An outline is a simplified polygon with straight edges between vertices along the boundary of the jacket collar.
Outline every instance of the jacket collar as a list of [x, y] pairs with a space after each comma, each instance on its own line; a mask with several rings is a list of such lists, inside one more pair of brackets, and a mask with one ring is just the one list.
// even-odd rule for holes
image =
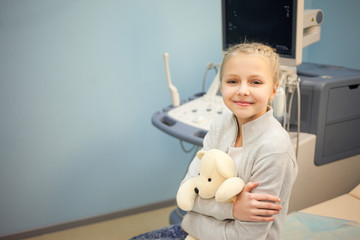
[[[274, 126], [274, 121], [278, 122], [275, 124], [280, 124], [273, 116], [273, 109], [270, 107], [268, 111], [259, 117], [252, 121], [246, 123], [242, 125], [242, 130], [243, 146], [250, 144], [257, 139], [271, 128], [271, 126]], [[235, 121], [236, 125], [237, 126], [238, 126], [237, 121], [235, 115], [233, 115], [233, 120]]]

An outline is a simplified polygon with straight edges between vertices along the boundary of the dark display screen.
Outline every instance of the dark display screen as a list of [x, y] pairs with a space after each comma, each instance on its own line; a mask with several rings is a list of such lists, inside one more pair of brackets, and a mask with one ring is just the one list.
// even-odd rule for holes
[[259, 42], [267, 44], [274, 48], [281, 57], [291, 58], [295, 58], [296, 48], [296, 15], [297, 11], [296, 6], [296, 1], [292, 0], [222, 0], [223, 32], [223, 50], [227, 50], [231, 46], [245, 41], [250, 42]]

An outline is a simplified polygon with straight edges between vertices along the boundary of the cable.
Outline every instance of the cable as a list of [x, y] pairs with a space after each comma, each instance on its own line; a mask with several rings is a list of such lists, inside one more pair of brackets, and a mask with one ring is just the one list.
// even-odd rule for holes
[[300, 82], [300, 78], [297, 78], [295, 85], [296, 88], [291, 90], [291, 94], [289, 102], [289, 106], [288, 111], [289, 117], [287, 125], [287, 128], [286, 128], [289, 133], [290, 129], [290, 124], [292, 104], [295, 91], [296, 89], [297, 93], [297, 131], [296, 150], [296, 158], [298, 158], [299, 141], [300, 135], [300, 125], [301, 117], [300, 119], [301, 109], [301, 103]]
[[220, 67], [220, 64], [208, 63], [206, 69], [204, 73], [202, 84], [202, 92], [205, 92], [205, 85], [207, 77], [207, 74], [209, 70], [214, 69], [216, 74], [218, 71], [218, 69], [216, 68]]
[[194, 145], [188, 150], [185, 149], [184, 145], [182, 140], [180, 140], [180, 144], [182, 149], [185, 153], [189, 153], [190, 152], [194, 150], [192, 149], [194, 149], [196, 145]]
[[[300, 118], [301, 110], [300, 83], [301, 79], [297, 76], [296, 69], [296, 67], [294, 68], [283, 67], [282, 71], [282, 79], [280, 80], [283, 80], [287, 87], [285, 92], [285, 111], [283, 123], [283, 127], [289, 132], [290, 131], [291, 119], [291, 113], [294, 95], [296, 90], [297, 92], [297, 130], [296, 151], [295, 149], [296, 155], [297, 160], [298, 158], [299, 141], [300, 137], [300, 126], [301, 116]], [[287, 100], [288, 94], [290, 94], [290, 96], [289, 103]], [[286, 106], [287, 102], [289, 106]], [[287, 108], [287, 113], [286, 111]]]
[[288, 114], [289, 116], [286, 128], [286, 129], [289, 133], [290, 128], [291, 112], [292, 103], [294, 95], [294, 92], [296, 91], [292, 91], [290, 97], [288, 109]]
[[283, 128], [287, 129], [286, 128], [287, 120], [287, 110], [286, 112], [287, 106], [287, 101], [288, 97], [287, 96], [288, 94], [285, 89], [285, 95], [284, 110], [285, 108], [284, 112], [283, 123]]
[[296, 155], [296, 159], [298, 159], [298, 150], [299, 146], [300, 130], [301, 116], [300, 118], [301, 110], [301, 100], [300, 87], [300, 83], [301, 79], [299, 77], [296, 85], [297, 89], [297, 102], [298, 100], [297, 108], [298, 112], [297, 117], [297, 138]]
[[288, 118], [286, 110], [287, 108], [287, 106], [288, 95], [285, 90], [285, 97], [284, 110], [285, 108], [284, 112], [285, 110], [284, 114], [283, 127], [285, 128], [287, 121]]
[[187, 167], [186, 170], [185, 175], [184, 173], [183, 179], [185, 178], [188, 170], [192, 161], [195, 157], [199, 149], [199, 146], [198, 146], [194, 144], [191, 148], [192, 149], [186, 150], [183, 144], [183, 142], [184, 141], [180, 140], [180, 144], [182, 149], [185, 153], [189, 153], [189, 152], [193, 151], [193, 153], [191, 157]]
[[195, 148], [192, 156], [190, 160], [191, 162], [195, 157], [196, 155], [199, 150], [199, 146], [195, 146], [197, 147]]
[[287, 94], [288, 96], [286, 84], [287, 80], [287, 74], [286, 76], [284, 71], [283, 73], [282, 71], [281, 84], [284, 90], [285, 94], [284, 93], [285, 97], [284, 102], [284, 107], [283, 112], [284, 110], [283, 123], [283, 128], [287, 129], [286, 128], [287, 118]]

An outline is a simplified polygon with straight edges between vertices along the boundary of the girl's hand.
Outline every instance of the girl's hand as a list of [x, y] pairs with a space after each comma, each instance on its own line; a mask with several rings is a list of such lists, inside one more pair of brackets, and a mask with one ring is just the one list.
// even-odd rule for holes
[[254, 222], [273, 221], [276, 219], [271, 215], [278, 214], [281, 209], [282, 208], [280, 204], [275, 204], [280, 202], [280, 199], [278, 197], [267, 194], [255, 193], [251, 193], [252, 189], [258, 186], [258, 183], [248, 182], [242, 191], [238, 196], [236, 200], [233, 205], [233, 217], [241, 221], [252, 221]]

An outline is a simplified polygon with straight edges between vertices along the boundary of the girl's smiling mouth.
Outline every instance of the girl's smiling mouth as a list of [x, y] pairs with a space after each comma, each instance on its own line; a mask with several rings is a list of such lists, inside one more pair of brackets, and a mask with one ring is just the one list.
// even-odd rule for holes
[[253, 104], [253, 102], [249, 101], [234, 101], [235, 104], [239, 106], [249, 106]]

